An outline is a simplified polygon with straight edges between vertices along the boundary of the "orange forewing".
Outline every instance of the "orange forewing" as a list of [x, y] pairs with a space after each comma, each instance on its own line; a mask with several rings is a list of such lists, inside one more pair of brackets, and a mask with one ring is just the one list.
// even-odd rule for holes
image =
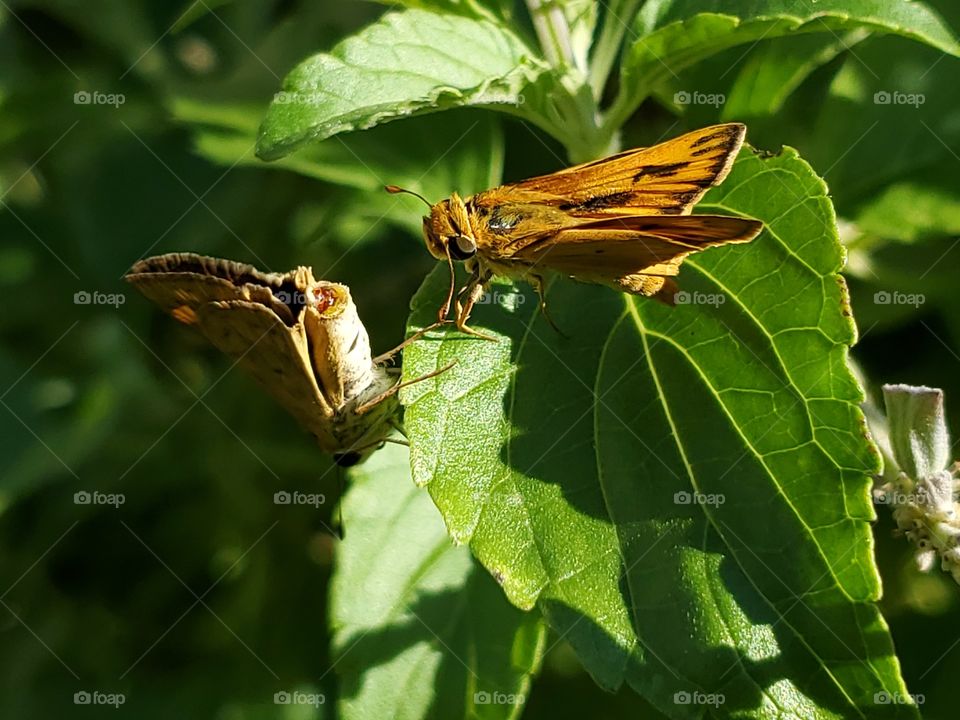
[[[551, 270], [577, 279], [671, 302], [676, 287], [670, 277], [678, 274], [682, 261], [692, 253], [723, 244], [749, 242], [762, 231], [762, 222], [747, 218], [703, 215], [691, 216], [690, 211], [706, 192], [726, 179], [744, 140], [746, 129], [742, 124], [730, 123], [697, 130], [649, 148], [639, 148], [549, 174], [487, 190], [465, 199], [456, 194], [432, 206], [430, 216], [424, 219], [424, 237], [431, 254], [440, 259], [467, 261], [472, 277], [469, 285], [460, 292], [466, 302], [458, 305], [457, 327], [465, 328], [470, 311], [484, 284], [495, 275], [528, 280], [542, 293], [546, 276]], [[444, 317], [454, 293], [453, 280], [447, 302], [440, 309]]]
[[746, 130], [742, 124], [730, 123], [697, 130], [652, 147], [629, 150], [610, 157], [582, 164], [550, 174], [507, 185], [475, 196], [478, 205], [486, 201], [509, 202], [512, 196], [515, 202], [534, 203], [555, 207], [574, 217], [592, 217], [628, 214], [649, 215], [685, 215], [709, 188], [723, 181], [743, 143]]
[[496, 264], [517, 263], [517, 271], [532, 264], [584, 280], [612, 285], [623, 290], [648, 294], [635, 283], [624, 284], [620, 278], [632, 274], [676, 275], [681, 260], [689, 254], [712, 246], [753, 240], [763, 226], [758, 221], [722, 216], [686, 216], [706, 191], [724, 180], [743, 142], [745, 127], [736, 123], [703, 128], [650, 148], [630, 150], [604, 159], [479, 193], [466, 201], [480, 252]]

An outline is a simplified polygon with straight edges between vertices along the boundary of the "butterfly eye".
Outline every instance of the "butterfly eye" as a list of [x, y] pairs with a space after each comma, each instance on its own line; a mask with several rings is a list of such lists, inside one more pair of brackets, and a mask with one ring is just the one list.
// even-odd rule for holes
[[473, 239], [464, 235], [457, 235], [449, 239], [448, 246], [452, 257], [456, 260], [466, 260], [476, 254], [477, 250], [477, 246]]

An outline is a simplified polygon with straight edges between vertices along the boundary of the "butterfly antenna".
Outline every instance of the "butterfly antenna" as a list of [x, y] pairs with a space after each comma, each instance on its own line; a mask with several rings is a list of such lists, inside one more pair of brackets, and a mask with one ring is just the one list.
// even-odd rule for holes
[[408, 194], [418, 198], [425, 203], [428, 207], [432, 208], [432, 204], [420, 194], [414, 191], [406, 189], [393, 185], [386, 185], [384, 189], [389, 193], [394, 194]]

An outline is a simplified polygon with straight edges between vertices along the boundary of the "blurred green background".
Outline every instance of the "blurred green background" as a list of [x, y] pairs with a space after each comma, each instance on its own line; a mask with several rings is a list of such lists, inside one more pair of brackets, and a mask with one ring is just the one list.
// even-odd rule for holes
[[[419, 188], [431, 198], [480, 189], [503, 168], [508, 180], [558, 168], [563, 161], [561, 148], [518, 121], [503, 125], [479, 109], [408, 120], [343, 140], [334, 139], [274, 166], [253, 157], [256, 127], [285, 74], [295, 63], [373, 20], [384, 10], [377, 3], [280, 0], [209, 0], [194, 9], [157, 0], [37, 0], [0, 3], [0, 279], [3, 289], [0, 407], [0, 717], [46, 718], [106, 712], [73, 704], [76, 691], [125, 694], [116, 717], [278, 717], [272, 693], [297, 687], [323, 692], [329, 700], [315, 715], [332, 718], [337, 685], [327, 649], [326, 590], [334, 549], [332, 501], [320, 509], [274, 505], [278, 489], [339, 495], [339, 473], [303, 432], [197, 334], [163, 316], [121, 280], [126, 269], [140, 257], [171, 251], [197, 251], [282, 272], [301, 263], [350, 286], [378, 353], [402, 340], [409, 299], [433, 263], [417, 238], [419, 204], [380, 193], [384, 181]], [[872, 392], [883, 381], [944, 387], [954, 430], [960, 430], [960, 313], [956, 281], [960, 260], [960, 102], [957, 60], [907, 40], [871, 37], [823, 61], [780, 106], [691, 106], [679, 121], [663, 104], [647, 103], [625, 130], [624, 145], [641, 144], [722, 118], [748, 121], [753, 145], [775, 151], [783, 144], [795, 145], [827, 179], [850, 244], [852, 301], [863, 339], [855, 352]], [[889, 514], [881, 507], [875, 534], [886, 594], [883, 602], [910, 690], [924, 695], [926, 717], [951, 717], [953, 679], [960, 670], [958, 589], [938, 572], [918, 574], [905, 541], [893, 539]], [[597, 689], [562, 644], [552, 651], [533, 687], [525, 717], [658, 717], [628, 691], [612, 696]], [[723, 78], [707, 62], [684, 73], [662, 96], [690, 86], [736, 99], [738, 85], [784, 54], [789, 38], [728, 50]], [[901, 89], [925, 93], [922, 107], [877, 105], [873, 93]], [[75, 492], [123, 493], [122, 506], [76, 504]], [[877, 291], [922, 294], [919, 306], [877, 304]], [[960, 11], [947, 0], [931, 2], [958, 29]], [[113, 304], [76, 302], [84, 292]]]

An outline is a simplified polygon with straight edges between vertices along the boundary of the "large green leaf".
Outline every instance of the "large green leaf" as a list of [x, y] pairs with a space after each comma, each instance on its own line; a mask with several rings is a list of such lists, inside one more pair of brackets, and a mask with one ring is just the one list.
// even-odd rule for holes
[[330, 53], [322, 53], [305, 60], [287, 76], [261, 127], [257, 153], [264, 159], [278, 159], [308, 142], [320, 140], [341, 132], [365, 128], [410, 115], [461, 106], [501, 106], [523, 114], [540, 104], [534, 98], [544, 98], [543, 87], [533, 91], [534, 83], [541, 75], [549, 79], [548, 68], [512, 31], [490, 21], [413, 9], [385, 15], [381, 20], [337, 45]]
[[635, 24], [635, 39], [626, 51], [621, 70], [621, 92], [611, 113], [613, 126], [619, 125], [660, 83], [675, 77], [683, 69], [733, 46], [799, 33], [828, 33], [838, 38], [848, 31], [864, 29], [880, 33], [898, 34], [928, 44], [945, 52], [960, 56], [960, 47], [951, 31], [938, 14], [922, 3], [905, 0], [824, 0], [814, 3], [798, 3], [792, 0], [778, 0], [771, 2], [716, 0], [653, 0], [644, 5]]
[[[791, 149], [769, 158], [742, 156], [725, 184], [708, 195], [700, 210], [743, 213], [763, 219], [768, 229], [750, 245], [710, 251], [685, 262], [680, 280], [685, 293], [675, 309], [595, 287], [558, 280], [548, 295], [552, 315], [569, 338], [556, 334], [541, 317], [530, 293], [496, 286], [472, 324], [500, 339], [496, 344], [452, 333], [434, 334], [407, 350], [403, 371], [408, 379], [457, 359], [455, 368], [403, 392], [414, 480], [427, 487], [455, 539], [467, 542], [518, 607], [539, 606], [556, 631], [569, 640], [597, 681], [612, 689], [625, 681], [671, 716], [804, 717], [916, 717], [913, 705], [875, 703], [875, 693], [905, 693], [889, 635], [875, 604], [880, 588], [872, 557], [869, 484], [879, 460], [864, 433], [859, 390], [844, 361], [855, 336], [840, 270], [843, 258], [825, 185]], [[425, 283], [413, 303], [410, 330], [431, 322], [446, 290], [446, 273], [440, 267]], [[725, 702], [715, 710], [683, 700], [717, 701], [721, 693]]]
[[353, 483], [342, 505], [347, 528], [337, 556], [337, 568], [331, 587], [331, 613], [337, 669], [343, 680], [339, 704], [343, 718], [509, 718], [519, 716], [528, 692], [531, 674], [538, 669], [544, 641], [544, 626], [538, 612], [524, 612], [510, 606], [494, 580], [473, 560], [467, 547], [453, 545], [429, 496], [410, 481], [407, 450], [391, 445], [352, 473]]

